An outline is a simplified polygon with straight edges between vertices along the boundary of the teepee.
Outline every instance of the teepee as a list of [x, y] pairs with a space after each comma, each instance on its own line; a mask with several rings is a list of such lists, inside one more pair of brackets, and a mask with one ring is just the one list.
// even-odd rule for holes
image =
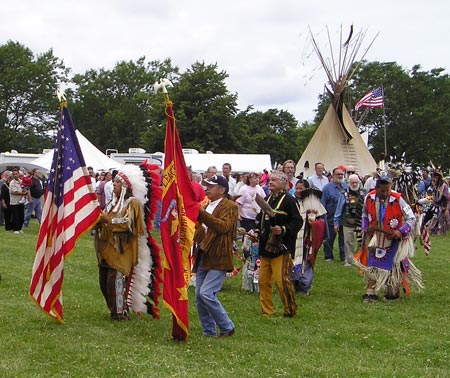
[[[335, 57], [328, 29], [328, 40], [330, 45], [331, 57], [327, 60], [323, 56], [310, 29], [310, 32], [313, 46], [327, 75], [329, 86], [324, 86], [330, 98], [331, 103], [323, 119], [303, 153], [296, 166], [296, 172], [302, 172], [305, 178], [312, 176], [315, 172], [314, 168], [316, 161], [324, 164], [326, 170], [330, 171], [339, 165], [351, 165], [355, 167], [357, 173], [361, 176], [375, 171], [377, 165], [351, 117], [344, 103], [343, 94], [348, 82], [356, 71], [359, 65], [354, 63], [366, 33], [360, 32], [353, 36], [353, 25], [348, 36], [344, 43], [342, 37], [342, 28], [340, 35], [340, 47]], [[359, 60], [363, 59], [374, 39]]]

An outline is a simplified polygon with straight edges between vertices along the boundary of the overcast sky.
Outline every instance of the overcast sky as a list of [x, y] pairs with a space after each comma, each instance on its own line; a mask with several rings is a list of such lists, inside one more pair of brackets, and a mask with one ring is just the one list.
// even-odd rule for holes
[[300, 122], [312, 120], [317, 103], [317, 97], [322, 91], [327, 79], [311, 46], [308, 25], [316, 35], [327, 57], [326, 26], [337, 41], [341, 24], [345, 34], [353, 22], [356, 31], [366, 31], [365, 47], [379, 33], [377, 38], [366, 56], [367, 61], [395, 62], [407, 69], [418, 63], [425, 70], [440, 67], [448, 69], [450, 61], [450, 50], [448, 46], [450, 2], [442, 0], [429, 1], [409, 0], [381, 0], [370, 2], [339, 0], [227, 0], [223, 1], [205, 0], [78, 0], [74, 1], [36, 0], [0, 0], [0, 45], [10, 40], [20, 42], [37, 54], [52, 48], [55, 55], [76, 73], [84, 73], [87, 69], [113, 68], [116, 62], [123, 60], [135, 60], [143, 55], [149, 60], [170, 58], [183, 71], [197, 61], [216, 64], [230, 75], [227, 81], [229, 92], [238, 93], [238, 105], [241, 110], [252, 104], [257, 111], [275, 108], [290, 111]]

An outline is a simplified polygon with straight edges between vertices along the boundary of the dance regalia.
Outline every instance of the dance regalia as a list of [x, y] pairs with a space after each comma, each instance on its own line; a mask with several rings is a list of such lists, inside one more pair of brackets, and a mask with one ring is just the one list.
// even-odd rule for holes
[[97, 252], [99, 263], [104, 264], [123, 273], [125, 276], [129, 276], [132, 267], [136, 265], [138, 261], [138, 237], [144, 233], [145, 228], [142, 207], [135, 197], [130, 197], [125, 201], [124, 208], [119, 212], [114, 213], [111, 209], [108, 214], [109, 222], [102, 225], [99, 235]]
[[314, 275], [314, 270], [317, 253], [323, 242], [326, 232], [326, 222], [325, 217], [327, 212], [320, 200], [320, 191], [314, 188], [309, 188], [301, 192], [302, 199], [298, 201], [301, 216], [305, 221], [301, 229], [297, 235], [293, 262], [294, 266], [292, 274], [295, 289], [307, 295], [311, 287]]
[[260, 261], [259, 254], [259, 249], [258, 234], [254, 230], [250, 230], [249, 232], [245, 234], [243, 242], [242, 247], [244, 253], [245, 263], [242, 270], [242, 290], [250, 292], [259, 292], [259, 284], [258, 286]]
[[128, 309], [138, 314], [147, 313], [159, 319], [158, 307], [160, 291], [161, 275], [160, 249], [151, 234], [152, 222], [157, 209], [157, 201], [160, 197], [160, 177], [155, 166], [144, 162], [140, 167], [134, 166], [124, 166], [115, 178], [123, 182], [121, 196], [114, 195], [112, 205], [107, 214], [107, 222], [103, 221], [97, 225], [95, 245], [98, 259], [100, 286], [110, 312], [111, 319], [116, 320], [129, 319]]
[[[421, 289], [423, 285], [420, 272], [410, 260], [415, 251], [414, 238], [409, 236], [415, 225], [415, 217], [411, 208], [402, 197], [400, 193], [391, 191], [383, 204], [376, 193], [374, 189], [366, 196], [362, 222], [362, 231], [374, 232], [366, 248], [362, 248], [354, 257], [354, 262], [363, 272], [366, 278], [376, 282], [375, 291], [385, 288], [387, 292], [396, 293], [402, 283], [406, 293], [409, 294], [409, 288], [408, 281], [414, 284]], [[402, 240], [394, 239], [388, 239], [387, 235], [397, 230], [402, 233]]]

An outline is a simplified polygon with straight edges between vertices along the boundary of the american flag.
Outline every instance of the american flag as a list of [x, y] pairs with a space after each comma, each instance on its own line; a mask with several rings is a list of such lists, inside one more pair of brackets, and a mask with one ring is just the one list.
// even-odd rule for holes
[[431, 242], [429, 233], [427, 227], [424, 226], [426, 225], [422, 225], [420, 232], [420, 241], [421, 245], [423, 245], [425, 252], [425, 254], [428, 256], [430, 254], [431, 248]]
[[31, 297], [42, 310], [58, 322], [63, 322], [62, 288], [64, 272], [64, 260], [74, 249], [77, 238], [92, 227], [98, 221], [100, 214], [100, 208], [83, 158], [69, 110], [65, 102], [61, 106], [62, 110], [51, 170], [49, 177], [42, 218], [36, 249], [29, 293]]
[[383, 87], [381, 86], [371, 91], [370, 91], [361, 98], [361, 100], [357, 102], [356, 107], [355, 105], [355, 110], [359, 110], [360, 107], [367, 107], [372, 108], [383, 107], [384, 105], [384, 94]]

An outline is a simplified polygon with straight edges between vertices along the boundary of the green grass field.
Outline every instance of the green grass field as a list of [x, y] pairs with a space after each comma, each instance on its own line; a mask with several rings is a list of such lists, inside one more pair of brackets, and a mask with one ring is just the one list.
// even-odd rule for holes
[[223, 339], [203, 338], [193, 299], [193, 289], [190, 289], [190, 335], [187, 342], [171, 341], [171, 315], [161, 304], [161, 320], [156, 320], [149, 317], [137, 318], [133, 313], [131, 322], [111, 322], [97, 282], [97, 269], [92, 237], [88, 234], [79, 240], [75, 252], [66, 260], [63, 292], [65, 324], [57, 324], [43, 313], [28, 296], [28, 290], [38, 230], [38, 223], [34, 220], [22, 236], [0, 231], [0, 299], [0, 377], [279, 377], [450, 377], [450, 366], [449, 237], [432, 237], [432, 254], [427, 258], [419, 245], [414, 261], [423, 274], [426, 289], [420, 293], [414, 289], [410, 297], [392, 303], [362, 304], [361, 296], [364, 292], [364, 283], [355, 268], [344, 268], [341, 262], [325, 263], [321, 252], [317, 264], [315, 281], [310, 298], [298, 297], [299, 312], [296, 318], [283, 318], [278, 293], [274, 296], [279, 315], [269, 318], [261, 317], [258, 295], [241, 292], [241, 275], [226, 281], [220, 297], [236, 326], [234, 337]]

